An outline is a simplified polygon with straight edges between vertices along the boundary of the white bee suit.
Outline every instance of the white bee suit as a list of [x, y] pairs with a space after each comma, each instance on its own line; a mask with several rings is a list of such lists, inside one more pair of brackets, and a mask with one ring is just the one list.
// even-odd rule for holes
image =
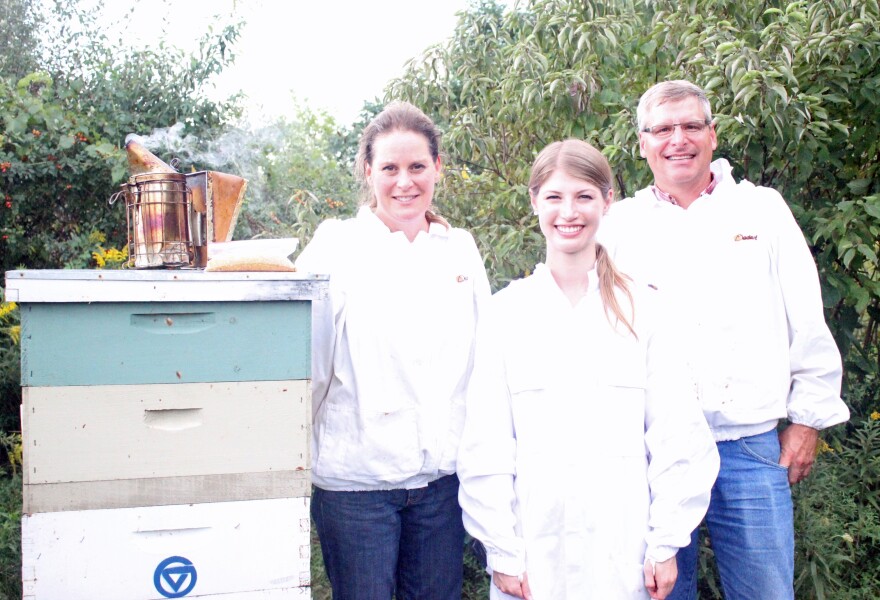
[[[622, 323], [615, 328], [607, 318], [592, 271], [590, 291], [573, 308], [543, 264], [531, 277], [515, 282], [492, 298], [489, 312], [479, 325], [475, 365], [468, 396], [465, 429], [459, 453], [460, 498], [466, 530], [486, 545], [489, 569], [516, 576], [527, 571], [534, 600], [608, 600], [649, 598], [644, 585], [643, 566], [646, 556], [658, 562], [674, 556], [704, 516], [720, 461], [713, 440], [674, 348], [673, 339], [658, 332], [653, 316], [657, 293], [634, 289], [636, 340]], [[623, 294], [617, 294], [626, 314], [630, 314], [629, 303]], [[492, 585], [490, 598], [508, 598]]]
[[402, 232], [393, 232], [367, 207], [362, 207], [354, 219], [324, 221], [296, 261], [298, 270], [330, 274], [330, 299], [316, 303], [313, 325], [313, 381], [312, 483], [325, 490], [362, 491], [422, 488], [442, 476], [454, 473], [458, 443], [463, 425], [465, 397], [472, 365], [475, 331], [480, 306], [489, 300], [490, 288], [483, 263], [471, 234], [435, 223], [410, 242]]
[[597, 234], [619, 268], [639, 280], [652, 283], [666, 296], [675, 296], [669, 318], [681, 322], [680, 336], [689, 340], [690, 358], [702, 408], [717, 441], [740, 439], [773, 430], [780, 418], [821, 430], [848, 420], [850, 411], [840, 397], [842, 370], [840, 353], [824, 319], [820, 284], [815, 261], [791, 210], [777, 191], [734, 179], [731, 166], [724, 158], [710, 164], [716, 186], [711, 195], [701, 196], [686, 209], [658, 198], [649, 187], [636, 193], [635, 197], [613, 203]]

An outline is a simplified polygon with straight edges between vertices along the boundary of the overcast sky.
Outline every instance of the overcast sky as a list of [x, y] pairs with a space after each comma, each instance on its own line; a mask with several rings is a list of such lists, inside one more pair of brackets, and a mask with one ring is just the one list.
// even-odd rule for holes
[[452, 35], [457, 20], [455, 13], [468, 7], [467, 0], [171, 0], [171, 12], [161, 0], [113, 0], [107, 2], [108, 17], [125, 15], [132, 6], [136, 12], [125, 21], [134, 27], [128, 32], [146, 43], [157, 38], [163, 27], [167, 30], [169, 42], [188, 50], [193, 49], [200, 33], [213, 22], [212, 15], [229, 13], [234, 8], [247, 22], [237, 46], [236, 64], [225, 72], [217, 82], [219, 96], [241, 89], [250, 96], [250, 106], [269, 115], [288, 114], [292, 95], [314, 108], [325, 110], [344, 125], [355, 120], [364, 101], [380, 96], [387, 81], [402, 73], [404, 64], [432, 44], [444, 41]]

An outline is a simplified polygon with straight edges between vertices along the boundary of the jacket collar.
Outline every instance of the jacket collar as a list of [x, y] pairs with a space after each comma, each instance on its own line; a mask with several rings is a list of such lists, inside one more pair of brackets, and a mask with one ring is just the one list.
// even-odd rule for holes
[[[710, 168], [711, 179], [709, 184], [704, 191], [701, 192], [698, 197], [711, 195], [719, 184], [726, 178], [730, 178], [732, 169], [726, 159], [721, 158], [716, 160], [711, 163]], [[658, 200], [678, 206], [678, 202], [672, 195], [665, 192], [655, 185], [652, 185], [648, 187]]]
[[[360, 221], [367, 225], [370, 229], [378, 234], [384, 233], [392, 236], [398, 234], [401, 236], [405, 235], [401, 231], [393, 232], [387, 226], [374, 212], [369, 206], [364, 205], [359, 208], [357, 214], [356, 218]], [[448, 237], [449, 231], [446, 227], [439, 223], [429, 223], [427, 234], [431, 236], [435, 236]], [[421, 231], [416, 237], [417, 239], [427, 232]]]

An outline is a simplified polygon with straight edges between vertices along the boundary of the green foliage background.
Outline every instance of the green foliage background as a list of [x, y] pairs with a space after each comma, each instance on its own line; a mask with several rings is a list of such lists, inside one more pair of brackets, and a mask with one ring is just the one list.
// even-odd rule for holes
[[[590, 0], [530, 0], [501, 5], [491, 0], [477, 0], [462, 14], [451, 38], [415, 57], [388, 87], [386, 99], [409, 99], [433, 116], [444, 132], [445, 174], [436, 199], [441, 214], [475, 234], [495, 289], [530, 272], [543, 255], [543, 240], [528, 207], [525, 183], [533, 156], [549, 142], [571, 136], [586, 139], [602, 149], [614, 168], [619, 198], [651, 182], [648, 167], [638, 156], [634, 111], [640, 94], [655, 81], [688, 78], [708, 91], [716, 115], [720, 154], [731, 160], [737, 176], [780, 189], [803, 228], [819, 265], [827, 317], [846, 362], [845, 399], [853, 411], [851, 423], [826, 432], [814, 475], [796, 488], [797, 598], [855, 600], [880, 597], [880, 408], [878, 400], [880, 289], [877, 272], [880, 232], [880, 10], [876, 1]], [[296, 236], [304, 246], [321, 219], [352, 215], [358, 199], [350, 171], [358, 133], [382, 103], [368, 101], [358, 122], [341, 126], [324, 113], [300, 106], [293, 117], [257, 125], [247, 123], [239, 97], [216, 103], [206, 98], [212, 77], [232, 62], [242, 22], [220, 17], [191, 56], [159, 39], [153, 48], [139, 49], [96, 28], [102, 0], [55, 0], [44, 13], [35, 0], [0, 0], [0, 103], [0, 269], [100, 267], [126, 239], [122, 210], [105, 202], [126, 176], [124, 135], [161, 133], [162, 144], [150, 148], [164, 159], [180, 158], [182, 170], [209, 168], [244, 175], [250, 182], [235, 238]], [[0, 503], [0, 600], [20, 597], [20, 477], [14, 473], [19, 399], [18, 314], [6, 303], [0, 309], [0, 434], [13, 459], [0, 451]], [[720, 598], [709, 546], [703, 549], [701, 598]], [[466, 598], [485, 597], [485, 580], [470, 558]], [[327, 591], [316, 576], [316, 598]]]
[[619, 197], [625, 197], [652, 181], [646, 163], [638, 157], [635, 110], [640, 94], [656, 81], [685, 77], [707, 90], [715, 112], [720, 154], [729, 158], [737, 176], [780, 189], [798, 219], [818, 260], [828, 318], [852, 375], [875, 376], [878, 370], [877, 321], [880, 315], [877, 240], [880, 235], [880, 153], [877, 118], [880, 113], [880, 12], [874, 0], [800, 2], [692, 0], [684, 3], [661, 0], [594, 2], [582, 0], [534, 0], [506, 9], [491, 0], [483, 0], [461, 18], [453, 38], [410, 62], [404, 74], [389, 85], [389, 96], [408, 99], [433, 114], [446, 130], [444, 141], [452, 173], [440, 204], [453, 221], [475, 232], [496, 288], [528, 272], [541, 257], [543, 242], [528, 209], [525, 185], [533, 156], [549, 142], [568, 137], [584, 138], [603, 150], [615, 170]]

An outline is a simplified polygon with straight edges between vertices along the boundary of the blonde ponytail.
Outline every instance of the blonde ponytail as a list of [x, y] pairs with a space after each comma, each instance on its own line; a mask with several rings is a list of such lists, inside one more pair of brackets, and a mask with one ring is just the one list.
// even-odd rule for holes
[[[609, 322], [614, 323], [611, 318], [612, 312], [618, 323], [622, 322], [637, 340], [637, 335], [633, 327], [634, 319], [634, 301], [628, 283], [632, 281], [630, 277], [618, 271], [616, 267], [611, 260], [606, 249], [597, 243], [596, 256], [600, 295], [602, 299]], [[618, 300], [615, 288], [622, 290], [628, 297], [631, 315], [627, 318]]]

